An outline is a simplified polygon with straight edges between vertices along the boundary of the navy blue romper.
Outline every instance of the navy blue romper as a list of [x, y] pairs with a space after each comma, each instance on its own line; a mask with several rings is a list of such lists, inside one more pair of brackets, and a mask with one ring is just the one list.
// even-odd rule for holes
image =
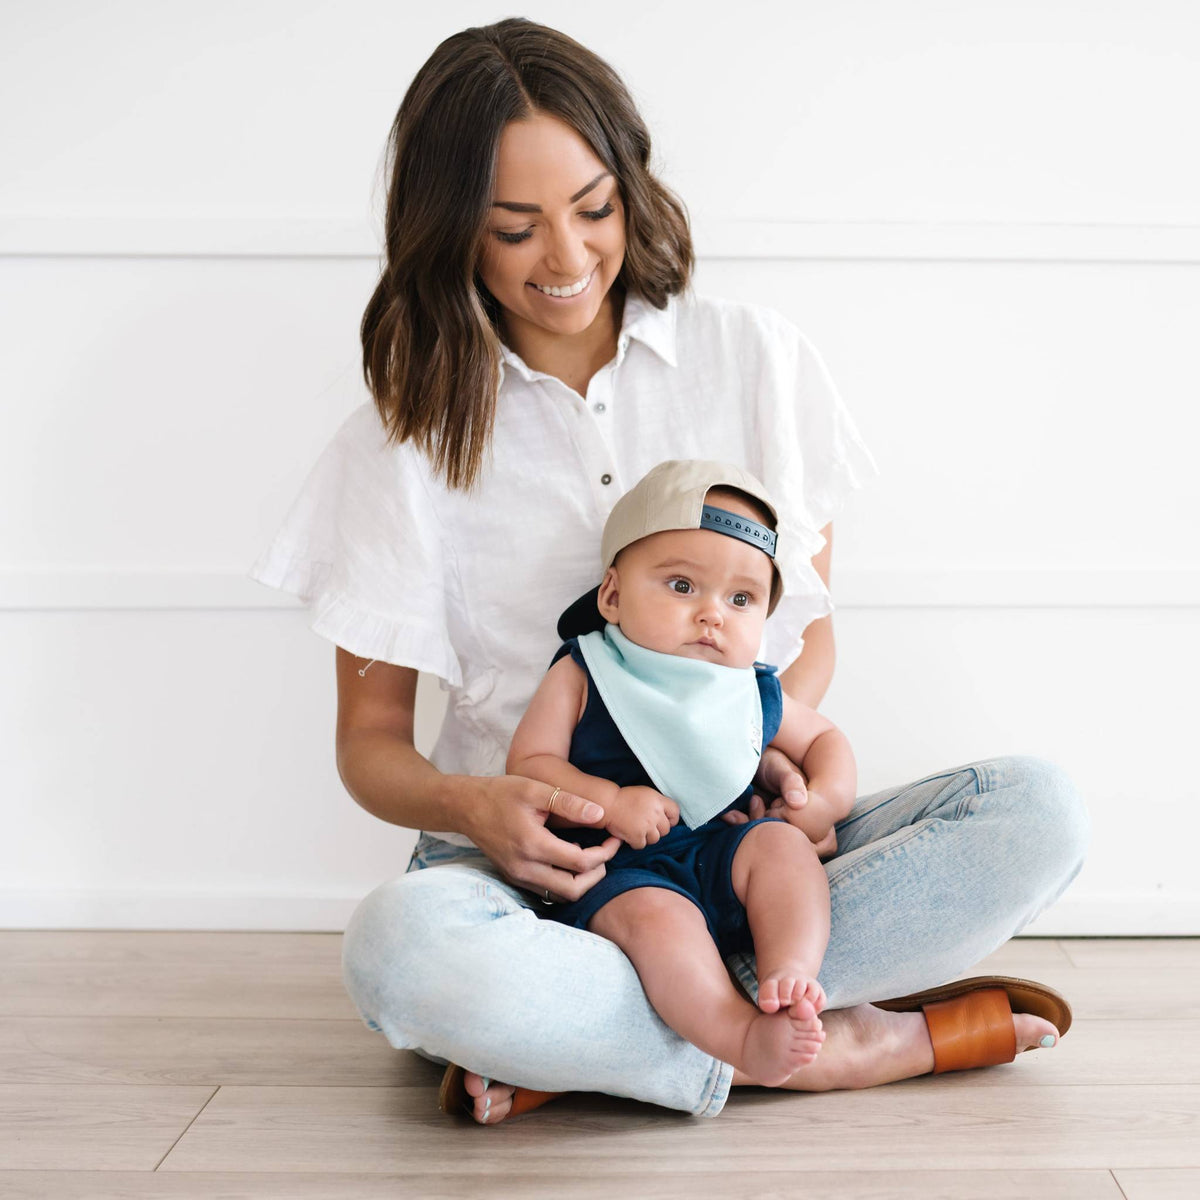
[[[718, 815], [693, 831], [680, 821], [656, 843], [637, 850], [624, 843], [606, 865], [606, 875], [577, 901], [543, 907], [542, 915], [585, 930], [594, 913], [615, 896], [638, 887], [653, 886], [676, 891], [698, 905], [722, 957], [753, 948], [745, 911], [733, 888], [730, 868], [739, 843], [750, 829], [770, 817], [739, 824], [726, 823]], [[575, 638], [562, 644], [551, 665], [568, 653], [587, 675], [586, 708], [573, 734], [568, 759], [579, 770], [623, 786], [655, 786], [621, 734], [598, 692]], [[754, 664], [762, 705], [764, 747], [775, 737], [782, 719], [782, 691], [775, 667]], [[598, 845], [611, 835], [601, 827], [554, 828], [555, 835], [585, 847]], [[751, 784], [725, 808], [747, 812], [753, 789]]]

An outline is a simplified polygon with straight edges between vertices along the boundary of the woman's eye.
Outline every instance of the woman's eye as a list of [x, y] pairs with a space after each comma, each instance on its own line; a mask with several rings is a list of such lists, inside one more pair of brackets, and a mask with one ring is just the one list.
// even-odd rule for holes
[[[517, 244], [526, 240], [532, 236], [532, 228], [515, 233], [511, 233], [499, 231], [495, 231], [497, 237], [500, 241], [510, 244]], [[599, 221], [611, 215], [615, 210], [611, 203], [606, 203], [601, 209], [580, 213], [586, 220]]]
[[669, 582], [671, 587], [676, 593], [683, 595], [691, 594], [692, 586], [687, 580], [681, 579], [676, 579]]

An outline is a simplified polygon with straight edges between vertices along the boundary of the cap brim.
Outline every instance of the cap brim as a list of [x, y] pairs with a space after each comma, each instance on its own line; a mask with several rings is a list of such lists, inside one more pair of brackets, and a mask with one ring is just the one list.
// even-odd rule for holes
[[564, 641], [595, 631], [603, 631], [607, 623], [598, 608], [599, 584], [571, 604], [561, 615], [558, 621], [557, 630], [560, 639]]

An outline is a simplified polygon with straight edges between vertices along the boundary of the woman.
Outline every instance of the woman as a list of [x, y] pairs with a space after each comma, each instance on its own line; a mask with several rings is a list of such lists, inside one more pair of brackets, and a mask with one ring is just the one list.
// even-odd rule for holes
[[[816, 354], [789, 322], [770, 310], [691, 296], [692, 247], [684, 208], [649, 172], [650, 138], [620, 79], [589, 51], [558, 32], [514, 18], [447, 38], [413, 80], [392, 128], [386, 265], [363, 319], [364, 373], [375, 400], [350, 417], [318, 462], [290, 516], [253, 574], [314, 602], [314, 629], [337, 644], [338, 771], [355, 800], [382, 820], [423, 831], [407, 874], [374, 890], [353, 914], [344, 942], [345, 981], [366, 1022], [394, 1044], [468, 1069], [464, 1084], [474, 1119], [492, 1124], [563, 1089], [600, 1090], [712, 1117], [738, 1075], [670, 1032], [655, 1016], [627, 959], [606, 940], [537, 917], [538, 899], [576, 899], [602, 875], [616, 840], [584, 850], [546, 829], [550, 787], [502, 774], [507, 743], [556, 646], [555, 617], [595, 580], [601, 525], [620, 493], [662, 458], [739, 460], [781, 499], [780, 534], [806, 550], [769, 625], [765, 658], [780, 665], [788, 692], [816, 707], [833, 673], [828, 584], [833, 513], [875, 469]], [[867, 1086], [958, 1065], [1002, 1060], [1064, 1032], [1069, 1013], [1007, 986], [998, 1020], [1008, 1052], [950, 1062], [918, 998], [885, 1009], [867, 1002], [939, 984], [996, 948], [1058, 897], [1082, 864], [1088, 821], [1071, 785], [1056, 768], [1035, 760], [998, 758], [860, 800], [828, 846], [833, 931], [821, 978], [828, 997], [823, 1051], [784, 1086], [804, 1090]], [[447, 718], [430, 761], [412, 746], [417, 671], [436, 673], [451, 692]], [[765, 758], [759, 782], [776, 808], [800, 780], [790, 762]], [[555, 807], [577, 821], [603, 823], [601, 811], [563, 793]], [[983, 1019], [961, 1007], [996, 992], [969, 985], [953, 1016], [971, 1031]], [[730, 962], [753, 995], [753, 962]]]

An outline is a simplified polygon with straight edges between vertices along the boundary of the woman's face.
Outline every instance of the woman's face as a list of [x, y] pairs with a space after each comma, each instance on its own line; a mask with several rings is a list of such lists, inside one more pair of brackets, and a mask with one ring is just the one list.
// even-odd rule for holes
[[[519, 340], [522, 325], [557, 334], [578, 334], [595, 321], [622, 266], [625, 249], [625, 213], [617, 181], [571, 126], [543, 113], [530, 119], [510, 122], [502, 132], [498, 154], [496, 189], [478, 267], [481, 279], [504, 310], [507, 334]], [[554, 287], [572, 294], [556, 296], [540, 289]]]

